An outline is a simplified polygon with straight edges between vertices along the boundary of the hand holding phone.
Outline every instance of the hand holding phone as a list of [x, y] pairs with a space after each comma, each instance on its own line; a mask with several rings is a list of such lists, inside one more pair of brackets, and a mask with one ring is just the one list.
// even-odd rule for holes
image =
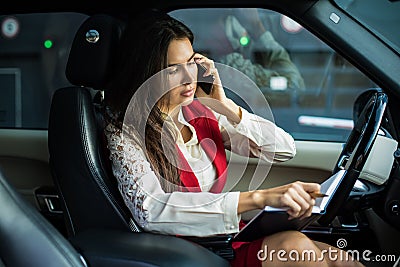
[[197, 80], [197, 85], [201, 87], [201, 88], [205, 93], [209, 95], [211, 92], [214, 80], [214, 76], [212, 75], [207, 76], [203, 77], [203, 76], [207, 69], [202, 65], [201, 64], [197, 64], [198, 69]]

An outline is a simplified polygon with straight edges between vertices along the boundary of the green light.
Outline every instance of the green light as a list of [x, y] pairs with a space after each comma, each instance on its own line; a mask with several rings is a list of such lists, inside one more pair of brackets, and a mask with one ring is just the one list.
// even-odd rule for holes
[[53, 45], [53, 44], [52, 40], [47, 39], [47, 40], [44, 41], [44, 47], [48, 49], [50, 49]]
[[241, 42], [239, 43], [243, 46], [244, 46], [248, 45], [250, 40], [249, 39], [247, 36], [242, 36], [239, 41]]

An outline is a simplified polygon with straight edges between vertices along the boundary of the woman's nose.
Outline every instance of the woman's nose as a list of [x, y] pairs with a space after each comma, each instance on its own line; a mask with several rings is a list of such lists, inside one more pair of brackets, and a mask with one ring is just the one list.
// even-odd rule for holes
[[193, 69], [193, 67], [191, 68], [186, 65], [183, 69], [182, 84], [186, 84], [193, 83], [196, 79], [196, 74], [197, 74]]

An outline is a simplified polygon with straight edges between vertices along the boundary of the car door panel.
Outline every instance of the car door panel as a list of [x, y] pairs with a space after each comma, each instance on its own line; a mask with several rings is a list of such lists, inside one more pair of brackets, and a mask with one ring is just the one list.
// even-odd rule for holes
[[47, 130], [6, 129], [0, 129], [0, 170], [10, 183], [14, 185], [17, 190], [32, 203], [36, 205], [35, 192], [36, 188], [52, 186], [53, 182], [48, 163]]

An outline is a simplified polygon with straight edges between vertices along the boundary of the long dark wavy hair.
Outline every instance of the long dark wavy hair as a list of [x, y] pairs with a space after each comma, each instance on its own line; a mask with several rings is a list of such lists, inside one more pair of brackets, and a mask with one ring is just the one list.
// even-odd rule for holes
[[[122, 130], [125, 115], [129, 104], [129, 113], [132, 109], [135, 114], [129, 114], [132, 123], [130, 130], [134, 132], [134, 136], [147, 154], [147, 159], [150, 163], [153, 170], [157, 175], [164, 190], [168, 192], [176, 190], [176, 185], [181, 185], [177, 162], [177, 153], [175, 145], [175, 139], [172, 133], [163, 128], [164, 118], [160, 108], [156, 105], [152, 107], [149, 103], [154, 103], [156, 94], [158, 88], [149, 88], [140, 100], [130, 104], [131, 98], [140, 86], [152, 76], [168, 66], [167, 54], [169, 45], [173, 40], [188, 39], [193, 45], [194, 37], [192, 31], [184, 24], [165, 13], [153, 10], [129, 22], [126, 27], [122, 36], [115, 72], [112, 89], [107, 91], [104, 98], [106, 107], [114, 117], [107, 117], [113, 124]], [[145, 129], [144, 133], [136, 131], [141, 127]], [[145, 119], [141, 114], [149, 114]]]

